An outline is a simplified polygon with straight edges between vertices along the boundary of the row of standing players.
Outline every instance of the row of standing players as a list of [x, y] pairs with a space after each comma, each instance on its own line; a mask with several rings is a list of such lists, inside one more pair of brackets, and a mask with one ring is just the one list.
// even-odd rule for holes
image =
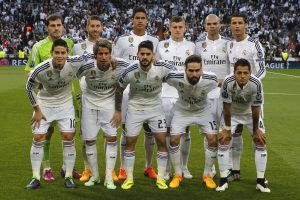
[[[240, 58], [246, 58], [252, 67], [252, 72], [260, 79], [264, 77], [265, 73], [263, 60], [264, 56], [262, 48], [258, 41], [251, 38], [246, 34], [246, 18], [240, 14], [232, 17], [230, 26], [235, 40], [230, 41], [220, 36], [219, 32], [221, 24], [219, 18], [214, 15], [207, 16], [205, 20], [205, 28], [207, 32], [207, 37], [202, 39], [196, 43], [196, 49], [194, 43], [184, 40], [185, 22], [181, 17], [174, 17], [170, 22], [171, 39], [159, 42], [155, 37], [148, 35], [145, 31], [147, 23], [147, 16], [146, 11], [142, 8], [138, 8], [134, 10], [132, 17], [133, 29], [130, 34], [122, 36], [116, 40], [112, 51], [113, 56], [122, 58], [130, 62], [137, 60], [137, 49], [138, 45], [141, 41], [150, 40], [153, 42], [157, 60], [163, 60], [175, 66], [179, 69], [182, 69], [186, 58], [193, 54], [201, 55], [202, 61], [202, 66], [204, 71], [213, 71], [217, 76], [219, 85], [221, 85], [225, 76], [232, 72], [230, 65]], [[211, 169], [213, 162], [210, 158], [216, 157], [217, 151], [217, 135], [213, 134], [205, 134], [205, 167], [203, 175], [203, 180], [209, 189], [217, 187], [212, 178], [214, 175]], [[92, 52], [92, 48], [96, 40], [100, 37], [101, 29], [101, 20], [97, 17], [92, 15], [87, 24], [88, 40], [74, 46], [73, 51], [74, 54], [80, 54]], [[181, 164], [181, 172], [177, 172], [173, 179], [177, 184], [170, 184], [171, 187], [178, 187], [182, 179], [182, 175], [186, 178], [193, 178], [187, 167], [188, 156], [190, 147], [190, 136], [187, 130], [186, 133], [181, 135]], [[239, 165], [242, 145], [241, 126], [238, 126], [237, 130], [233, 132], [233, 144], [238, 148], [233, 147], [233, 156], [239, 156], [225, 169], [232, 169], [230, 176], [231, 179], [239, 179]], [[162, 91], [162, 96], [163, 108], [166, 114], [166, 124], [169, 129], [171, 123], [172, 109], [178, 97], [177, 91], [174, 88], [164, 85]], [[146, 164], [144, 174], [156, 180], [157, 176], [151, 165], [153, 152], [154, 138], [150, 128], [145, 125], [145, 136]], [[53, 40], [62, 37], [63, 28], [62, 19], [49, 20], [46, 24], [49, 35], [46, 39], [51, 44]], [[124, 152], [128, 153], [128, 149], [124, 151], [126, 140], [122, 133], [121, 142], [121, 163], [119, 177], [116, 177], [114, 171], [105, 175], [107, 180], [114, 178], [114, 180], [121, 179], [133, 180], [133, 177], [128, 178], [124, 169]], [[85, 155], [85, 171], [80, 179], [84, 181], [90, 180], [84, 185], [92, 185], [99, 182], [98, 175], [89, 164], [88, 159]], [[32, 53], [28, 62], [27, 67], [32, 67], [51, 56], [45, 57], [34, 55], [42, 45], [37, 43], [33, 49]], [[44, 179], [48, 181], [54, 180], [47, 156], [44, 163]], [[87, 140], [83, 146], [83, 152], [87, 152], [86, 147], [90, 149], [94, 142]], [[113, 146], [114, 138], [106, 138], [106, 147]], [[170, 178], [171, 171], [168, 166], [167, 171], [163, 176], [165, 180]], [[211, 92], [210, 99], [219, 99], [218, 92]], [[171, 140], [171, 144], [166, 146], [175, 147], [179, 143], [177, 137], [176, 141]], [[49, 139], [48, 136], [51, 132], [51, 128], [46, 135], [46, 144]], [[126, 107], [127, 101], [123, 100], [122, 109]], [[113, 184], [105, 184], [109, 188], [115, 188]], [[70, 177], [65, 174], [65, 167], [63, 166], [62, 172], [64, 176]], [[134, 184], [126, 183], [127, 187]], [[65, 183], [72, 187], [74, 184]], [[129, 95], [123, 95], [125, 99]], [[265, 189], [259, 189], [262, 191], [268, 191]], [[260, 175], [258, 178], [265, 178]], [[81, 81], [82, 86], [85, 81]], [[44, 152], [48, 149], [44, 147]], [[73, 171], [73, 176], [77, 174]], [[265, 184], [262, 188], [267, 188]]]

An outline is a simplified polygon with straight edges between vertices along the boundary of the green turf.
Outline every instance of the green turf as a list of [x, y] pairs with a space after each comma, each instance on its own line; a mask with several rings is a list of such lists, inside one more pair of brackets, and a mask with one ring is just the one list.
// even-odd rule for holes
[[[57, 131], [53, 137], [51, 145], [51, 163], [56, 178], [55, 182], [50, 184], [42, 181], [42, 186], [39, 190], [30, 191], [25, 189], [25, 185], [31, 180], [31, 168], [29, 154], [32, 138], [30, 123], [32, 109], [26, 95], [25, 88], [26, 76], [23, 68], [15, 67], [0, 67], [0, 120], [1, 134], [0, 147], [1, 159], [0, 172], [1, 176], [0, 183], [0, 199], [68, 199], [72, 200], [79, 199], [177, 199], [220, 199], [224, 200], [231, 199], [299, 199], [300, 192], [297, 185], [300, 175], [299, 170], [300, 162], [299, 155], [300, 149], [298, 136], [300, 131], [298, 124], [300, 109], [300, 82], [299, 77], [285, 76], [280, 74], [268, 73], [264, 81], [265, 99], [264, 111], [265, 115], [265, 124], [267, 128], [268, 148], [268, 164], [266, 176], [269, 181], [272, 192], [268, 194], [263, 194], [255, 190], [256, 175], [251, 141], [248, 135], [244, 134], [244, 149], [241, 168], [242, 172], [242, 181], [230, 183], [229, 188], [225, 193], [219, 193], [205, 188], [201, 181], [204, 160], [203, 147], [203, 139], [197, 132], [197, 128], [192, 128], [192, 147], [189, 168], [195, 178], [191, 180], [185, 180], [179, 190], [171, 190], [161, 191], [156, 188], [153, 181], [143, 176], [144, 154], [141, 136], [136, 150], [135, 179], [135, 187], [129, 191], [125, 191], [120, 188], [121, 182], [117, 182], [118, 188], [114, 191], [108, 191], [102, 184], [91, 188], [84, 187], [82, 183], [76, 181], [80, 188], [74, 190], [68, 190], [63, 187], [63, 180], [59, 175], [59, 170], [62, 163], [62, 151], [60, 139]], [[103, 184], [104, 159], [103, 146], [103, 137], [98, 142], [100, 171]], [[77, 134], [76, 139], [77, 153], [76, 168], [81, 171], [83, 167], [80, 147], [82, 143]], [[288, 74], [300, 76], [300, 70], [272, 70], [271, 72]], [[273, 93], [286, 93], [284, 94], [275, 94]], [[286, 95], [288, 94], [299, 94], [297, 95]]]

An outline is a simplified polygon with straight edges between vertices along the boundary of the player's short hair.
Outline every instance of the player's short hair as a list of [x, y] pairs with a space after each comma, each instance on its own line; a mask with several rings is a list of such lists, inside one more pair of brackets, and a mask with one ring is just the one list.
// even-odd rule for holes
[[184, 64], [185, 68], [186, 69], [189, 63], [200, 63], [200, 68], [202, 68], [202, 60], [200, 56], [198, 55], [189, 55], [191, 56], [187, 57]]
[[247, 25], [248, 21], [248, 18], [246, 13], [242, 12], [240, 13], [234, 13], [230, 18], [230, 24], [231, 22], [233, 17], [239, 17], [243, 18], [244, 21]]
[[185, 23], [185, 20], [180, 16], [175, 16], [171, 18], [170, 23], [170, 24], [174, 22], [176, 23], [183, 22]]
[[138, 46], [138, 51], [139, 53], [141, 48], [146, 48], [152, 51], [153, 53], [154, 49], [153, 42], [149, 40], [145, 40], [147, 41], [142, 41]]
[[131, 18], [133, 19], [135, 17], [136, 13], [140, 12], [144, 13], [147, 18], [147, 12], [145, 8], [140, 6], [141, 7], [137, 7], [133, 9], [133, 12]]
[[97, 53], [98, 55], [99, 48], [107, 48], [109, 51], [110, 54], [112, 51], [112, 45], [111, 41], [108, 40], [103, 38], [99, 38], [101, 39], [97, 39], [93, 47], [93, 52], [96, 58]]
[[99, 21], [102, 26], [102, 23], [101, 18], [97, 15], [93, 15], [89, 16], [89, 18], [87, 20], [86, 25], [88, 26], [89, 25], [91, 20]]
[[242, 66], [247, 66], [250, 72], [251, 70], [251, 66], [248, 60], [242, 58], [240, 59], [239, 59], [235, 62], [234, 67], [234, 71], [238, 70], [237, 69], [237, 67]]
[[48, 17], [46, 20], [45, 24], [47, 27], [50, 23], [50, 21], [54, 21], [58, 19], [60, 19], [62, 24], [64, 24], [64, 20], [62, 16], [58, 14], [53, 14], [49, 16]]
[[53, 51], [55, 47], [60, 46], [65, 47], [67, 50], [68, 52], [68, 46], [66, 41], [62, 39], [58, 39], [54, 40], [54, 41], [52, 45], [51, 51]]

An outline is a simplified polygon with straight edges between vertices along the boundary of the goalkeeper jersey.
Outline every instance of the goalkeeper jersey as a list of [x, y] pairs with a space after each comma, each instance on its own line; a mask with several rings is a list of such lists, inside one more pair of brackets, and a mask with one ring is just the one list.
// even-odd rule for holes
[[[40, 63], [52, 57], [50, 52], [52, 47], [53, 41], [48, 38], [50, 37], [46, 37], [46, 38], [36, 43], [31, 50], [31, 52], [28, 59], [25, 67], [25, 71], [29, 72], [30, 71], [36, 66]], [[69, 51], [69, 55], [72, 55], [72, 49], [74, 45], [73, 41], [71, 39], [65, 38], [61, 38], [66, 41], [68, 46]]]

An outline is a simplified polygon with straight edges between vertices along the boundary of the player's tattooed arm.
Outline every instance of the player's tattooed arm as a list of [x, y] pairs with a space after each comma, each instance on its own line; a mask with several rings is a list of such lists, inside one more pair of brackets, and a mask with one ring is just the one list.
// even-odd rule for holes
[[123, 97], [123, 91], [126, 89], [122, 87], [118, 84], [117, 85], [115, 95], [115, 110], [121, 112], [122, 101]]

